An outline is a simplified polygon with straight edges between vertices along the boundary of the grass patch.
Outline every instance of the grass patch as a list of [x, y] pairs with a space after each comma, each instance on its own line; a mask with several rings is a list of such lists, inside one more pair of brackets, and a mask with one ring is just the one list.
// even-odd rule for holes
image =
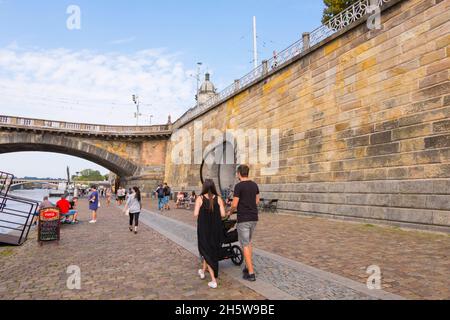
[[8, 248], [8, 249], [1, 250], [0, 253], [0, 257], [8, 257], [12, 255], [13, 255], [14, 251], [12, 249]]
[[364, 227], [369, 228], [375, 228], [375, 226], [371, 224], [365, 224]]

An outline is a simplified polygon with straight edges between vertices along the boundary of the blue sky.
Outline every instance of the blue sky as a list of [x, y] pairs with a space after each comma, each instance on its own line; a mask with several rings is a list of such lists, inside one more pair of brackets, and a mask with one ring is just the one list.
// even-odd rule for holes
[[[161, 1], [89, 0], [76, 1], [46, 0], [35, 1], [23, 0], [0, 0], [0, 95], [0, 114], [25, 116], [69, 121], [122, 124], [135, 124], [131, 94], [140, 94], [144, 116], [141, 124], [148, 124], [151, 113], [154, 122], [165, 123], [169, 114], [175, 119], [194, 104], [196, 80], [190, 75], [194, 74], [198, 60], [204, 63], [203, 71], [211, 71], [213, 81], [220, 90], [252, 69], [252, 16], [257, 15], [259, 53], [261, 58], [269, 58], [274, 50], [280, 51], [298, 39], [303, 32], [310, 31], [319, 26], [323, 9], [323, 1], [288, 0], [272, 1], [240, 0], [192, 1], [170, 0]], [[0, 169], [14, 169], [18, 175], [34, 175], [29, 168], [17, 165], [17, 155], [0, 156]], [[69, 5], [78, 5], [81, 10], [81, 30], [68, 30], [65, 23], [69, 16], [66, 12]], [[63, 169], [49, 167], [36, 170], [35, 175], [51, 176], [63, 175]], [[89, 164], [73, 158], [64, 158], [78, 170]], [[35, 153], [19, 156], [34, 160], [41, 156], [51, 162], [49, 155]]]

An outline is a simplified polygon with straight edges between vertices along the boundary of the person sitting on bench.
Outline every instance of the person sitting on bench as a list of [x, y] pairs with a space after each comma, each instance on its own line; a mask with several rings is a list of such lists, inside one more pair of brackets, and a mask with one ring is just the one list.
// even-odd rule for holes
[[183, 207], [185, 200], [185, 196], [184, 192], [179, 192], [177, 195], [177, 197], [176, 208], [179, 209]]
[[61, 220], [62, 223], [74, 224], [77, 222], [77, 218], [78, 214], [76, 210], [71, 210], [71, 206], [70, 202], [66, 199], [66, 195], [63, 195], [56, 205], [60, 210]]

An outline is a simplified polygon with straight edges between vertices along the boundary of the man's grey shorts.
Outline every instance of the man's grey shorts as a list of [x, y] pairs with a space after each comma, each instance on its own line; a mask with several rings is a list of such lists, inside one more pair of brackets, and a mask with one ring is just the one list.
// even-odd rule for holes
[[239, 240], [242, 246], [242, 247], [246, 247], [250, 245], [252, 241], [253, 235], [257, 225], [257, 222], [245, 222], [243, 223], [239, 223], [237, 224], [237, 228]]

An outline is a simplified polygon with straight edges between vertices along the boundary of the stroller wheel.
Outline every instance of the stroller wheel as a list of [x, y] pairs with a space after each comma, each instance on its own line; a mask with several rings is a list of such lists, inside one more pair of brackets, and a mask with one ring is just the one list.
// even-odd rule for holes
[[233, 263], [237, 266], [241, 266], [243, 262], [243, 254], [242, 249], [238, 246], [233, 246], [232, 248], [232, 252], [233, 254], [231, 259]]

